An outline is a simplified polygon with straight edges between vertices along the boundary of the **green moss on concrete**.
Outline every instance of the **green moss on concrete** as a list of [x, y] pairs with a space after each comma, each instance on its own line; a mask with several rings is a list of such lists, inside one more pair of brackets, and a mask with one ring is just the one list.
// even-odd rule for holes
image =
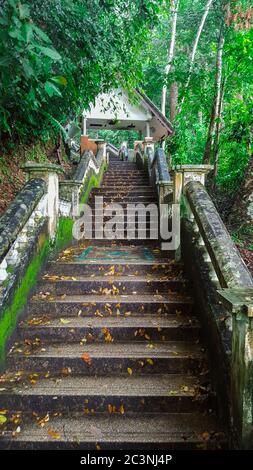
[[28, 295], [31, 289], [36, 283], [38, 274], [45, 259], [49, 252], [50, 246], [48, 239], [44, 239], [39, 252], [33, 259], [29, 265], [23, 278], [19, 286], [14, 293], [13, 298], [11, 305], [4, 310], [3, 315], [0, 321], [0, 366], [4, 365], [6, 346], [8, 340], [13, 333], [16, 327], [19, 314], [27, 303]]
[[62, 249], [65, 245], [71, 242], [72, 238], [72, 232], [74, 220], [70, 217], [60, 217], [59, 220], [57, 232], [56, 236], [55, 247], [58, 250]]
[[[55, 248], [57, 251], [61, 250], [71, 242], [73, 238], [72, 232], [74, 221], [71, 217], [60, 217], [59, 220], [54, 249]], [[80, 204], [86, 203], [89, 197], [92, 188], [100, 186], [104, 173], [107, 169], [107, 165], [108, 164], [104, 163], [101, 168], [98, 176], [92, 175], [89, 180], [87, 186], [81, 195], [80, 200]]]
[[89, 180], [88, 184], [81, 196], [80, 200], [80, 204], [83, 204], [87, 202], [90, 193], [93, 188], [98, 187], [100, 186], [103, 176], [104, 173], [107, 169], [107, 165], [108, 164], [104, 163], [101, 168], [99, 173], [98, 176], [92, 175], [90, 179]]

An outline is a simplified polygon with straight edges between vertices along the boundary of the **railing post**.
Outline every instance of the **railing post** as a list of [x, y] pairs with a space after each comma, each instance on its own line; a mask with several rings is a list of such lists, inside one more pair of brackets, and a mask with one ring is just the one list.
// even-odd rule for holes
[[144, 156], [147, 156], [147, 148], [150, 147], [153, 152], [154, 155], [154, 142], [152, 137], [145, 137], [143, 144], [144, 150]]
[[235, 288], [220, 289], [218, 292], [225, 306], [232, 314], [232, 350], [231, 373], [231, 411], [232, 429], [235, 441], [241, 449], [253, 449], [253, 288]]
[[183, 173], [181, 172], [174, 171], [173, 176], [173, 184], [174, 188], [173, 195], [173, 203], [176, 204], [180, 204], [182, 194], [183, 184]]
[[53, 164], [44, 164], [28, 162], [22, 166], [23, 171], [27, 173], [27, 180], [39, 178], [46, 182], [46, 195], [47, 199], [46, 204], [46, 214], [48, 218], [48, 230], [50, 238], [54, 239], [56, 233], [58, 221], [59, 207], [59, 175], [64, 174], [64, 170], [59, 165]]
[[64, 201], [71, 205], [70, 213], [73, 217], [78, 216], [79, 208], [79, 195], [82, 184], [82, 182], [74, 180], [64, 180], [59, 183], [59, 195], [61, 203], [61, 210], [62, 208], [62, 202]]
[[174, 185], [174, 201], [177, 200], [177, 202], [181, 201], [182, 192], [187, 183], [191, 181], [198, 181], [205, 186], [205, 181], [207, 173], [208, 173], [213, 169], [213, 165], [177, 165], [173, 167]]

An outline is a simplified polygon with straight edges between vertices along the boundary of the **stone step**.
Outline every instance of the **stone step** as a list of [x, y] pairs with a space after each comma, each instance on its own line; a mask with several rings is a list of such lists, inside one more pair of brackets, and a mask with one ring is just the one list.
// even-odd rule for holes
[[150, 186], [138, 186], [133, 188], [129, 188], [129, 190], [126, 190], [126, 189], [119, 186], [115, 188], [115, 186], [109, 187], [110, 186], [104, 187], [100, 186], [102, 187], [92, 189], [92, 194], [96, 194], [100, 195], [104, 194], [106, 195], [123, 194], [123, 195], [129, 192], [130, 195], [138, 194], [142, 195], [149, 194], [157, 194], [156, 190], [154, 187]]
[[215, 399], [209, 393], [209, 382], [207, 377], [201, 381], [196, 376], [165, 374], [135, 376], [103, 377], [62, 375], [57, 378], [44, 378], [43, 374], [38, 376], [30, 375], [24, 372], [15, 385], [10, 388], [10, 380], [15, 380], [15, 375], [7, 374], [6, 381], [1, 382], [1, 387], [6, 389], [0, 392], [1, 407], [7, 409], [16, 409], [28, 412], [47, 413], [49, 409], [51, 413], [64, 411], [75, 412], [81, 411], [87, 414], [100, 413], [109, 414], [112, 406], [116, 413], [124, 412], [155, 413], [159, 412], [182, 413], [197, 411], [205, 407], [212, 408]]
[[106, 172], [105, 171], [105, 176], [109, 175], [118, 176], [137, 176], [135, 177], [141, 176], [148, 177], [148, 173], [145, 171], [139, 170], [135, 168], [120, 168], [114, 167], [116, 168], [111, 167], [110, 169], [110, 166]]
[[103, 186], [109, 185], [114, 182], [119, 185], [121, 183], [126, 185], [129, 184], [134, 184], [136, 183], [141, 186], [144, 185], [150, 186], [149, 185], [149, 179], [145, 177], [131, 176], [121, 177], [106, 175], [103, 179]]
[[[147, 222], [150, 221], [150, 212], [147, 207], [147, 205], [143, 205], [145, 206], [145, 213], [142, 213], [142, 211], [138, 211], [136, 208], [135, 212], [130, 206], [129, 210], [129, 214], [127, 209], [128, 209], [126, 205], [122, 205], [121, 210], [125, 211], [124, 212], [124, 219], [122, 215], [122, 223], [124, 221], [124, 223], [128, 221], [132, 222], [133, 220], [142, 222], [147, 220]], [[109, 219], [109, 220], [116, 215], [115, 211], [109, 211], [109, 214], [106, 213], [105, 208], [104, 206], [103, 209], [98, 208], [96, 211], [96, 217], [104, 217], [104, 219]], [[91, 206], [92, 212], [95, 208], [96, 207], [92, 206]], [[91, 215], [94, 217], [95, 213]], [[151, 203], [155, 205], [157, 204], [155, 203]], [[121, 218], [120, 217], [120, 221], [119, 224], [121, 222]]]
[[192, 297], [178, 294], [162, 295], [144, 295], [140, 296], [134, 295], [85, 295], [79, 296], [69, 295], [65, 295], [57, 297], [45, 294], [44, 298], [38, 297], [36, 298], [32, 297], [27, 307], [27, 309], [30, 315], [49, 315], [53, 317], [72, 316], [80, 314], [87, 316], [93, 316], [97, 311], [104, 316], [117, 315], [119, 310], [123, 315], [127, 312], [131, 312], [131, 316], [150, 314], [156, 316], [165, 315], [178, 312], [191, 312], [193, 302]]
[[89, 343], [85, 344], [73, 343], [55, 343], [43, 344], [24, 341], [25, 342], [16, 343], [7, 357], [7, 367], [13, 371], [21, 371], [19, 370], [31, 371], [31, 374], [49, 370], [50, 375], [57, 375], [61, 373], [62, 369], [70, 368], [74, 375], [95, 375], [106, 376], [110, 375], [115, 376], [123, 375], [128, 376], [130, 371], [135, 375], [167, 373], [168, 374], [197, 374], [207, 369], [206, 364], [206, 359], [199, 345], [186, 341], [167, 341], [153, 343], [153, 348], [148, 348], [145, 342], [119, 343]]
[[126, 189], [130, 191], [138, 191], [142, 192], [149, 191], [156, 191], [156, 189], [154, 186], [137, 184], [138, 185], [126, 185], [123, 187], [122, 188], [122, 184], [114, 184], [111, 186], [108, 185], [106, 186], [101, 185], [101, 186], [97, 188], [93, 188], [92, 192], [94, 191], [95, 193], [101, 191], [107, 190], [108, 188], [108, 192], [113, 191], [125, 191]]
[[128, 171], [124, 173], [122, 172], [117, 173], [115, 172], [109, 172], [105, 173], [103, 178], [103, 182], [109, 179], [116, 179], [120, 181], [129, 180], [147, 180], [149, 183], [149, 178], [148, 174], [144, 173], [141, 173], [131, 172]]
[[[80, 236], [89, 243], [96, 244], [99, 248], [102, 247], [100, 243], [96, 243], [101, 239], [109, 239], [113, 242], [113, 238], [117, 239], [121, 238], [126, 240], [125, 246], [131, 247], [131, 240], [133, 240], [132, 247], [136, 246], [135, 245], [135, 240], [142, 239], [142, 243], [139, 243], [140, 247], [146, 243], [146, 235], [149, 234], [154, 239], [156, 239], [156, 247], [159, 242], [160, 238], [159, 229], [154, 228], [154, 224], [152, 221], [151, 225], [149, 220], [145, 221], [141, 220], [131, 220], [127, 222], [118, 223], [117, 228], [120, 233], [115, 234], [115, 229], [116, 227], [113, 220], [108, 216], [104, 216], [101, 224], [98, 224], [98, 219], [100, 216], [96, 215], [96, 222], [98, 226], [96, 230], [95, 221], [95, 217], [92, 222], [91, 229], [92, 230], [91, 234], [87, 231], [80, 232]], [[150, 248], [155, 248], [151, 242]], [[91, 238], [93, 238], [95, 242], [91, 242]], [[122, 246], [124, 246], [123, 239], [122, 241]], [[107, 227], [107, 231], [105, 234], [105, 229]], [[105, 247], [107, 245], [105, 242]], [[109, 230], [108, 228], [109, 223]]]
[[[72, 261], [53, 261], [47, 264], [45, 272], [49, 274], [56, 275], [78, 276], [87, 274], [94, 275], [108, 275], [113, 273], [114, 276], [129, 275], [144, 275], [147, 277], [154, 276], [181, 278], [183, 275], [183, 264], [172, 262], [150, 262], [144, 259], [137, 260], [125, 260], [120, 263], [116, 260], [109, 261], [106, 257], [106, 252], [101, 251], [101, 256], [97, 259], [81, 261], [82, 260]], [[105, 260], [102, 260], [103, 255], [105, 256]]]
[[13, 436], [9, 433], [0, 440], [0, 449], [55, 449], [106, 450], [121, 449], [164, 450], [217, 449], [226, 447], [227, 443], [224, 433], [220, 432], [220, 428], [214, 416], [197, 412], [193, 413], [154, 413], [122, 415], [118, 413], [95, 415], [87, 415], [83, 412], [80, 413], [72, 413], [66, 416], [53, 416], [43, 427], [38, 425], [35, 417], [31, 418], [24, 424], [20, 433]]
[[[144, 242], [143, 238], [141, 239], [126, 239], [128, 238], [113, 239], [113, 240], [105, 238], [101, 239], [95, 238], [95, 235], [91, 240], [95, 240], [97, 246], [104, 246], [113, 248], [115, 247], [128, 246], [132, 247], [143, 246], [143, 242]], [[158, 240], [156, 239], [148, 239], [148, 236], [145, 243], [149, 243], [150, 248], [151, 247], [156, 247], [157, 245]]]
[[[138, 204], [142, 203], [147, 204], [157, 202], [157, 197], [154, 193], [154, 195], [127, 195], [121, 194], [123, 195], [108, 196], [110, 195], [103, 196], [103, 203], [109, 204], [112, 203], [118, 203], [124, 206], [129, 203], [132, 204]], [[102, 197], [97, 195], [93, 195], [89, 198], [88, 203], [90, 205], [94, 205], [94, 201], [100, 202], [100, 197]]]
[[53, 295], [61, 295], [65, 294], [78, 295], [83, 295], [91, 293], [96, 294], [104, 293], [105, 294], [115, 293], [119, 295], [126, 294], [164, 293], [187, 292], [188, 286], [188, 282], [185, 278], [177, 279], [161, 279], [140, 277], [134, 275], [130, 276], [118, 276], [118, 278], [114, 278], [113, 276], [99, 277], [82, 276], [67, 278], [62, 275], [60, 279], [50, 276], [45, 277], [37, 283], [35, 294], [49, 292]]
[[190, 341], [197, 341], [199, 333], [199, 323], [196, 317], [192, 316], [176, 315], [171, 315], [167, 317], [141, 316], [138, 317], [124, 316], [102, 318], [97, 316], [92, 318], [86, 317], [73, 317], [53, 318], [49, 320], [45, 320], [45, 323], [36, 324], [36, 318], [28, 318], [22, 321], [18, 328], [18, 332], [19, 338], [23, 340], [39, 338], [42, 342], [76, 342], [81, 341], [85, 344], [88, 342], [104, 342], [108, 340], [115, 342], [140, 341], [144, 341], [152, 347], [152, 341], [175, 341], [179, 340]]

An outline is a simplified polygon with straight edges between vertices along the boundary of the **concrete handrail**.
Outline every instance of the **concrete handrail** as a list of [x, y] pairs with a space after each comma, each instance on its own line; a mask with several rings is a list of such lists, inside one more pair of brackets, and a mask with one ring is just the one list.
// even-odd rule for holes
[[20, 231], [21, 231], [31, 215], [40, 200], [46, 191], [46, 184], [44, 180], [40, 179], [32, 179], [27, 182], [20, 191], [4, 213], [3, 214], [0, 219], [0, 262], [3, 260]]
[[204, 243], [209, 255], [214, 269], [222, 287], [253, 287], [253, 280], [247, 268], [229, 234], [215, 206], [205, 188], [199, 181], [192, 181], [187, 183], [184, 189], [184, 193], [187, 200]]

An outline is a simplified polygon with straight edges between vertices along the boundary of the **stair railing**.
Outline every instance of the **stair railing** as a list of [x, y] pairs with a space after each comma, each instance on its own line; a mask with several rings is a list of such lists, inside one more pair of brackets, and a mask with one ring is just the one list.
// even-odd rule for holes
[[21, 256], [21, 248], [25, 246], [29, 241], [30, 236], [34, 231], [34, 226], [36, 225], [40, 226], [40, 222], [44, 215], [45, 211], [45, 200], [44, 196], [46, 191], [46, 183], [41, 179], [34, 179], [28, 181], [19, 192], [16, 197], [3, 214], [0, 219], [0, 281], [5, 281], [8, 277], [8, 268], [13, 267]]
[[162, 204], [172, 204], [173, 182], [170, 176], [167, 163], [165, 154], [162, 148], [158, 148], [155, 152], [153, 143], [151, 138], [146, 138], [143, 143], [138, 142], [135, 147], [135, 160], [137, 165], [139, 169], [146, 170], [149, 176], [149, 181], [152, 186], [156, 186], [158, 196], [159, 200], [159, 206]]
[[[184, 203], [183, 242], [182, 241], [184, 259], [190, 268], [191, 276], [200, 300], [200, 307], [205, 318], [204, 330], [208, 328], [206, 335], [212, 351], [214, 366], [217, 375], [218, 391], [224, 397], [223, 408], [229, 403], [228, 411], [234, 445], [247, 449], [253, 448], [253, 279], [240, 255], [203, 184], [199, 181], [186, 181], [181, 180], [181, 188]], [[228, 368], [225, 372], [225, 364], [228, 359]], [[225, 392], [227, 386], [228, 398]], [[226, 374], [228, 379], [226, 384]]]
[[118, 152], [120, 160], [124, 161], [128, 161], [129, 159], [129, 151], [127, 146], [122, 144], [120, 148], [119, 153]]

